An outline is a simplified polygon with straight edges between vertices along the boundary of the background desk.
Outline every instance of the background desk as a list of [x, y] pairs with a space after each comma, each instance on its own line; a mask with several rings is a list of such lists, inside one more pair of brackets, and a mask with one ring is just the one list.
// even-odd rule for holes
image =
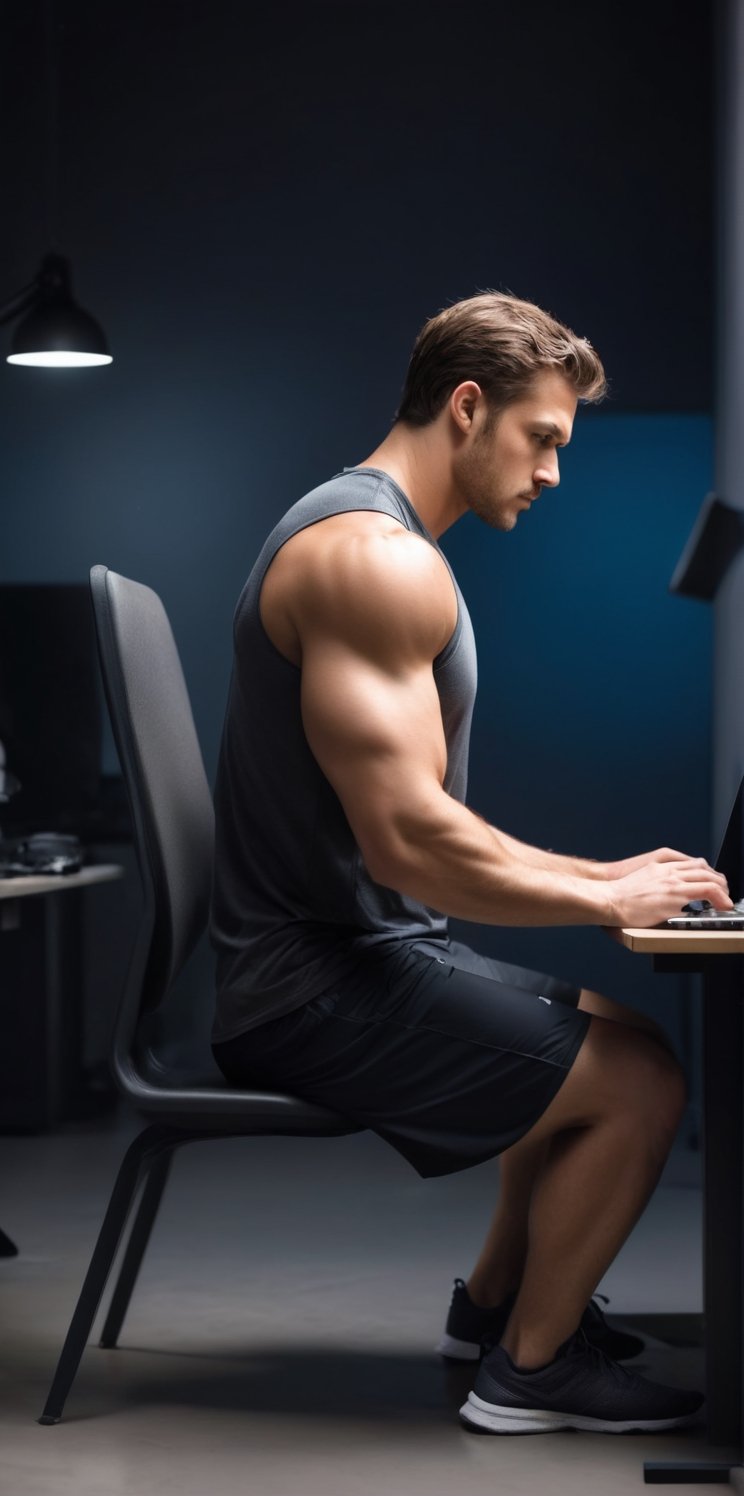
[[744, 1244], [743, 1216], [744, 1108], [742, 1097], [744, 1074], [744, 932], [625, 929], [609, 932], [631, 951], [652, 956], [656, 970], [683, 969], [703, 973], [704, 1238], [704, 1292], [708, 1427], [710, 1442], [742, 1448], [743, 1413], [742, 1406], [742, 1362], [744, 1350], [742, 1267]]
[[77, 873], [50, 875], [43, 874], [4, 878], [0, 878], [0, 900], [13, 900], [36, 894], [68, 891], [98, 883], [115, 880], [123, 876], [123, 868], [117, 864], [102, 864], [83, 867]]
[[70, 875], [34, 875], [0, 879], [0, 1130], [40, 1130], [62, 1119], [84, 1114], [84, 1079], [82, 1069], [82, 969], [81, 904], [84, 889], [120, 878], [124, 869], [115, 864], [92, 865]]
[[[0, 879], [0, 971], [3, 979], [0, 1000], [0, 1124], [20, 1129], [42, 1127], [73, 1112], [82, 1090], [81, 971], [79, 891], [85, 887], [121, 878], [123, 870], [119, 865], [105, 864], [81, 868], [79, 872], [66, 875], [31, 875]], [[0, 1229], [0, 1257], [15, 1255], [16, 1249], [11, 1239]], [[64, 900], [43, 896], [65, 894]]]

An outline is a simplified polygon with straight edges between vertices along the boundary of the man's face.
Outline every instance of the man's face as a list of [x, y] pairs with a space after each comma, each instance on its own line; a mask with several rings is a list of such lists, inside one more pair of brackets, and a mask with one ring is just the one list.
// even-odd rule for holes
[[544, 487], [555, 487], [559, 482], [558, 449], [570, 440], [577, 403], [576, 395], [566, 378], [558, 372], [543, 370], [535, 376], [526, 394], [495, 415], [482, 396], [474, 412], [471, 429], [455, 460], [454, 473], [458, 489], [466, 506], [490, 526], [505, 531], [513, 529], [520, 513], [527, 510]]

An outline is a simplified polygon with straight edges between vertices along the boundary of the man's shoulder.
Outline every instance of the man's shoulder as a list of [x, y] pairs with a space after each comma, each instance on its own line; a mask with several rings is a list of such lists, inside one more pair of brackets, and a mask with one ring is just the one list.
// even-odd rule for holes
[[304, 495], [287, 510], [273, 530], [265, 548], [273, 554], [266, 557], [275, 571], [311, 568], [319, 582], [330, 569], [352, 570], [391, 566], [399, 568], [414, 567], [435, 574], [446, 569], [437, 547], [412, 525], [410, 506], [391, 478], [379, 469], [363, 468], [346, 469]]
[[287, 577], [292, 571], [290, 611], [300, 638], [326, 636], [366, 646], [374, 642], [382, 650], [403, 652], [407, 638], [435, 656], [450, 636], [457, 620], [457, 602], [449, 573], [436, 547], [383, 514], [352, 513], [331, 518], [317, 527], [301, 557], [286, 555]]
[[371, 510], [352, 510], [328, 516], [295, 533], [276, 555], [275, 565], [285, 567], [297, 577], [301, 574], [312, 590], [328, 587], [348, 591], [350, 599], [359, 594], [366, 595], [383, 585], [392, 593], [397, 587], [416, 588], [428, 585], [451, 584], [445, 563], [435, 546], [387, 513]]
[[[313, 635], [369, 639], [390, 633], [413, 633], [427, 639], [448, 638], [457, 623], [457, 601], [451, 576], [437, 545], [409, 527], [406, 506], [384, 474], [363, 470], [335, 478], [301, 498], [284, 516], [268, 545], [267, 569], [263, 571], [260, 604], [261, 618], [270, 636], [284, 641], [284, 651], [298, 659], [301, 640]], [[364, 479], [347, 486], [346, 478]]]

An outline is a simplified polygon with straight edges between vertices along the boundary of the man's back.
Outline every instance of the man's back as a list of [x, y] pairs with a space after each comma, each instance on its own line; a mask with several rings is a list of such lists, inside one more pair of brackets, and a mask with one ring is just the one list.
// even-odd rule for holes
[[385, 473], [370, 469], [351, 469], [311, 492], [290, 509], [268, 538], [240, 598], [235, 617], [235, 659], [216, 786], [217, 842], [212, 934], [218, 954], [216, 1040], [221, 1041], [300, 1005], [401, 940], [446, 939], [447, 919], [432, 909], [372, 880], [339, 799], [309, 747], [302, 720], [301, 662], [286, 615], [277, 605], [278, 587], [262, 585], [276, 554], [311, 526], [325, 526], [329, 545], [313, 548], [326, 566], [333, 566], [332, 533], [344, 529], [394, 536], [402, 530], [436, 550], [450, 598], [452, 629], [432, 664], [448, 755], [443, 785], [449, 795], [465, 803], [469, 736], [476, 682], [475, 649], [469, 617], [455, 580], [448, 581], [444, 557], [401, 490]]

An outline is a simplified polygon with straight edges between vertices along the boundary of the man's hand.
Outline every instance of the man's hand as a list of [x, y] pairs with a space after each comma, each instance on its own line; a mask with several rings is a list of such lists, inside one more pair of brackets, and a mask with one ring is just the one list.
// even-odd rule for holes
[[[636, 928], [651, 927], [680, 914], [684, 905], [691, 900], [708, 900], [715, 909], [726, 911], [733, 908], [725, 877], [711, 868], [705, 859], [687, 857], [664, 850], [654, 858], [607, 883], [613, 917], [609, 922], [612, 926]], [[629, 859], [631, 865], [638, 859]]]
[[619, 860], [615, 862], [601, 864], [606, 878], [613, 881], [627, 876], [652, 863], [683, 862], [690, 862], [699, 867], [705, 860], [691, 857], [679, 851], [664, 847], [645, 853]]

